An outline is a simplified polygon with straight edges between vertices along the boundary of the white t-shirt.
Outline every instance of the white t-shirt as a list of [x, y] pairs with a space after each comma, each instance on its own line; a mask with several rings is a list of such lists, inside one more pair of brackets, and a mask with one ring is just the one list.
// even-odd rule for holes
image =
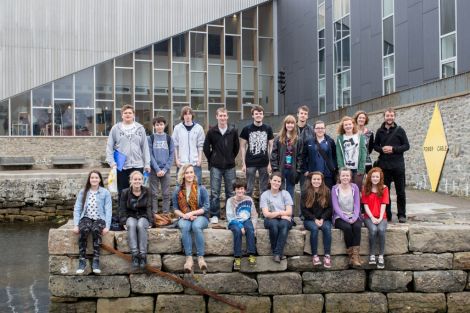
[[347, 168], [352, 169], [356, 169], [358, 168], [359, 156], [359, 143], [360, 137], [359, 139], [359, 134], [353, 134], [352, 136], [344, 135], [343, 134], [343, 139], [342, 143], [343, 151], [344, 163]]

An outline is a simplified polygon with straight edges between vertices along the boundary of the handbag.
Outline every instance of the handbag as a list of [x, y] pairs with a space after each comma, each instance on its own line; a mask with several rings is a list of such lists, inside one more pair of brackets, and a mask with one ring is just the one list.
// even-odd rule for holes
[[156, 227], [162, 227], [167, 226], [173, 224], [173, 217], [171, 213], [161, 213], [159, 214], [154, 214], [154, 223]]

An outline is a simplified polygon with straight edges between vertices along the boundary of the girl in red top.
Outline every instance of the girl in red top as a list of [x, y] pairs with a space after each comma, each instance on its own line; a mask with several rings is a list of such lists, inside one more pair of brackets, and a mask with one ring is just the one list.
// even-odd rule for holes
[[[361, 201], [364, 205], [365, 212], [364, 217], [364, 222], [369, 232], [369, 243], [370, 251], [369, 264], [373, 265], [377, 264], [378, 269], [384, 269], [384, 256], [385, 236], [387, 225], [386, 206], [389, 202], [389, 192], [387, 186], [384, 185], [384, 176], [382, 170], [378, 167], [374, 167], [368, 172], [365, 184], [363, 188]], [[375, 256], [376, 240], [377, 236], [379, 240], [379, 254], [377, 262]]]

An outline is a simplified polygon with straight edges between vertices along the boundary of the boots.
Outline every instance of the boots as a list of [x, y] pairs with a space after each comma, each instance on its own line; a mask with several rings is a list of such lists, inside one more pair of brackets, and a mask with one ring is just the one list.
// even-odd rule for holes
[[147, 263], [147, 258], [146, 254], [140, 254], [140, 256], [139, 265], [140, 269], [144, 269]]
[[140, 262], [138, 253], [132, 253], [132, 259], [131, 264], [132, 266], [132, 270], [137, 270], [135, 269], [139, 268], [139, 264]]
[[198, 259], [198, 264], [200, 269], [203, 273], [204, 275], [207, 271], [207, 265], [205, 261], [203, 256], [199, 256]]
[[353, 251], [353, 247], [350, 247], [346, 249], [346, 251], [348, 255], [348, 262], [349, 266], [352, 266], [352, 259]]
[[360, 248], [360, 246], [353, 246], [352, 248], [351, 246], [353, 253], [352, 251], [352, 255], [351, 262], [353, 267], [361, 267], [362, 265], [362, 264], [359, 252]]
[[187, 273], [192, 273], [193, 271], [193, 260], [192, 256], [186, 256], [186, 261], [184, 265], [184, 272]]

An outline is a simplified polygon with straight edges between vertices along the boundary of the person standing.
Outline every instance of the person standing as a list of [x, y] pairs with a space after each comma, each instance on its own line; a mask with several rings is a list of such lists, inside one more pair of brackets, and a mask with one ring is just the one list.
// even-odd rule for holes
[[148, 137], [148, 143], [150, 148], [151, 162], [152, 170], [150, 174], [150, 187], [152, 195], [152, 212], [157, 215], [158, 211], [158, 186], [160, 184], [163, 202], [162, 207], [162, 213], [170, 213], [170, 179], [171, 181], [170, 171], [174, 158], [174, 144], [172, 138], [164, 132], [166, 125], [166, 119], [160, 116], [153, 119], [153, 124], [155, 129], [155, 133]]
[[331, 189], [331, 188], [336, 182], [337, 159], [336, 156], [336, 145], [333, 139], [325, 133], [326, 129], [324, 121], [316, 121], [314, 125], [314, 136], [313, 136], [303, 143], [302, 156], [302, 170], [304, 173], [304, 177], [308, 177], [309, 173], [318, 171], [324, 175], [324, 182], [327, 187]]
[[[406, 133], [404, 129], [395, 123], [396, 114], [393, 108], [387, 108], [384, 113], [384, 121], [376, 133], [376, 137], [374, 143], [374, 150], [379, 152], [378, 165], [382, 170], [384, 174], [384, 181], [390, 191], [391, 182], [393, 181], [395, 186], [397, 198], [397, 215], [400, 223], [406, 223], [406, 216], [405, 169], [404, 152], [408, 151], [410, 147]], [[386, 206], [387, 220], [391, 221], [392, 216], [391, 209], [391, 200]]]
[[227, 124], [228, 118], [227, 110], [223, 107], [217, 109], [216, 113], [217, 125], [208, 130], [204, 143], [203, 151], [208, 161], [210, 173], [210, 186], [211, 190], [210, 199], [210, 215], [211, 213], [210, 223], [217, 224], [220, 217], [220, 193], [222, 178], [224, 179], [225, 193], [225, 199], [228, 199], [234, 195], [233, 186], [236, 176], [235, 164], [235, 159], [238, 154], [240, 147], [239, 138], [237, 129]]
[[199, 184], [202, 184], [202, 167], [201, 169], [203, 148], [205, 137], [204, 131], [201, 125], [194, 122], [194, 115], [193, 110], [188, 105], [182, 108], [180, 119], [182, 122], [176, 125], [173, 131], [172, 139], [173, 139], [175, 147], [175, 160], [178, 171], [184, 164], [192, 164]]
[[271, 171], [270, 156], [272, 149], [274, 136], [272, 129], [269, 125], [263, 124], [264, 110], [262, 106], [256, 105], [251, 109], [253, 123], [243, 128], [240, 135], [240, 146], [242, 162], [242, 171], [246, 174], [247, 182], [247, 195], [251, 197], [253, 193], [255, 177], [257, 171], [259, 176], [259, 189], [261, 194], [268, 188], [269, 174]]
[[358, 111], [354, 114], [353, 118], [358, 128], [358, 133], [364, 136], [367, 154], [366, 157], [365, 168], [365, 172], [367, 174], [372, 167], [372, 162], [370, 154], [373, 150], [374, 146], [374, 132], [366, 127], [369, 121], [368, 114], [364, 111]]
[[[123, 189], [129, 188], [129, 177], [131, 173], [137, 170], [143, 173], [143, 171], [150, 172], [150, 155], [145, 128], [139, 123], [134, 121], [135, 113], [133, 105], [125, 104], [121, 109], [122, 122], [115, 124], [111, 130], [108, 138], [106, 150], [106, 160], [110, 167], [117, 169], [117, 181], [119, 198]], [[116, 155], [120, 160], [115, 159]], [[122, 162], [124, 158], [123, 164], [117, 164]]]
[[[314, 131], [312, 126], [308, 125], [309, 109], [307, 105], [303, 105], [298, 107], [297, 114], [297, 130], [300, 138], [303, 143], [307, 142], [309, 139], [314, 137]], [[304, 185], [306, 176], [300, 175], [300, 185], [301, 194], [302, 196], [305, 190]], [[301, 149], [303, 149], [303, 144], [302, 145]]]

